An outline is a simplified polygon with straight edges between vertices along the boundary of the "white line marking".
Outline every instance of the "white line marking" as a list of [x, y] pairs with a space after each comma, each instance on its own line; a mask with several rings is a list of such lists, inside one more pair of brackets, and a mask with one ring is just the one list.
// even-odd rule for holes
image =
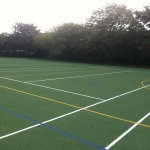
[[[68, 116], [72, 114], [76, 113], [82, 110], [93, 106], [94, 105], [101, 103], [103, 102], [100, 102], [95, 104], [79, 109], [74, 111], [63, 115], [57, 117], [46, 121], [41, 123], [43, 124], [54, 121], [55, 120], [62, 118], [66, 116]], [[0, 137], [0, 139], [1, 139], [14, 135], [27, 130], [34, 128], [41, 125], [42, 124], [38, 124], [31, 126], [20, 130], [6, 135]]]
[[28, 81], [25, 82], [38, 82], [43, 81], [56, 80], [69, 79], [76, 78], [80, 78], [94, 76], [101, 75], [114, 74], [119, 73], [130, 72], [132, 71], [123, 71], [121, 72], [117, 72], [105, 73], [99, 74], [87, 75], [81, 76], [67, 77], [61, 78], [47, 79], [42, 80]]
[[[26, 70], [39, 69], [60, 69], [69, 68], [67, 67], [46, 67], [42, 68], [44, 67], [39, 65], [39, 67], [31, 67], [33, 66], [25, 68], [21, 68], [9, 69], [11, 68], [7, 69], [0, 69], [0, 71], [11, 71], [22, 70]], [[36, 66], [38, 66], [37, 64]], [[71, 67], [70, 66], [70, 68], [71, 68]]]
[[62, 69], [54, 68], [49, 69], [51, 68], [38, 69], [40, 68], [35, 69], [33, 68], [34, 69], [29, 69], [19, 70], [15, 69], [17, 70], [6, 70], [0, 71], [1, 72], [19, 72], [32, 71], [38, 71], [51, 70], [65, 70], [72, 69], [70, 70], [79, 69], [88, 69], [86, 68], [60, 68]]
[[36, 86], [49, 89], [58, 91], [67, 93], [81, 96], [90, 98], [100, 100], [105, 100], [100, 98], [99, 98], [86, 95], [78, 93], [67, 91], [63, 90], [50, 87], [40, 85], [36, 84], [34, 84], [26, 82], [21, 81], [8, 78], [0, 77], [0, 78], [8, 80], [22, 83]]
[[51, 70], [67, 70], [65, 69], [41, 69], [39, 70], [26, 70], [14, 71], [0, 71], [1, 72], [21, 72], [32, 71], [30, 72], [34, 71], [38, 71]]
[[150, 112], [147, 114], [135, 124], [126, 131], [116, 139], [105, 148], [107, 150], [109, 149], [119, 141], [130, 132], [139, 124], [145, 119], [149, 116], [150, 116]]
[[[141, 89], [144, 87], [140, 88], [127, 92], [114, 97], [108, 99], [94, 104], [84, 107], [69, 113], [62, 115], [52, 119], [48, 120], [44, 122], [41, 123], [43, 124], [54, 121], [55, 120], [62, 118], [66, 116], [68, 116], [72, 114], [76, 113], [85, 109], [95, 106], [99, 104], [104, 103], [106, 102], [122, 96], [136, 91]], [[42, 124], [37, 124], [23, 129], [21, 130], [19, 130], [15, 132], [2, 136], [0, 138], [1, 139], [14, 135], [19, 133], [33, 128], [41, 125]]]
[[[40, 87], [54, 90], [63, 92], [67, 93], [81, 96], [90, 98], [100, 100], [105, 100], [103, 99], [102, 99], [95, 97], [90, 96], [81, 94], [68, 91], [63, 90], [50, 87], [40, 85], [36, 84], [34, 84], [30, 83], [17, 80], [7, 78], [1, 77], [0, 78], [13, 81], [27, 84], [36, 86]], [[146, 87], [149, 87], [150, 85], [148, 85], [144, 87], [143, 86], [140, 88], [127, 92], [119, 95], [120, 96], [115, 96], [111, 98], [110, 99], [110, 100], [124, 95], [137, 91]]]
[[[8, 71], [12, 70], [10, 71], [15, 70], [25, 70], [32, 69], [30, 70], [35, 69], [43, 69], [41, 67], [44, 67], [39, 65], [40, 66], [39, 68], [37, 64], [36, 66], [38, 67], [33, 67], [35, 66], [31, 67], [33, 66], [26, 68], [22, 68], [8, 69], [0, 69], [2, 71]], [[63, 69], [67, 67], [65, 67], [45, 67], [44, 69]], [[71, 67], [70, 66], [70, 68], [71, 68]], [[72, 66], [72, 68], [73, 68], [73, 67]]]
[[[107, 67], [108, 68], [104, 67], [106, 68], [102, 67], [82, 67], [78, 66], [66, 67], [46, 67], [42, 68], [44, 67], [39, 65], [41, 67], [32, 67], [28, 68], [30, 67], [26, 68], [22, 68], [10, 69], [0, 69], [0, 71], [18, 71], [27, 70], [31, 70], [36, 69], [34, 70], [39, 69], [45, 69], [43, 70], [48, 69], [95, 69], [93, 68], [100, 69], [111, 69]], [[115, 70], [117, 69], [113, 69], [111, 70]], [[38, 66], [37, 64], [36, 66]]]
[[[39, 69], [65, 69], [68, 68], [66, 69], [70, 68], [73, 69], [71, 68], [75, 68], [79, 69], [76, 67], [46, 67], [42, 68], [44, 67], [39, 65], [41, 67], [33, 67], [23, 68], [9, 69], [0, 69], [0, 71], [11, 71], [22, 70], [26, 70]], [[82, 69], [86, 67], [78, 67]], [[36, 66], [38, 66], [37, 64]]]
[[[78, 66], [71, 66], [73, 67], [67, 66], [69, 67], [65, 66], [61, 66], [63, 67], [44, 67], [43, 69], [89, 69], [89, 68], [92, 69], [97, 67], [92, 67], [90, 68], [91, 67], [86, 67], [82, 66], [84, 67]], [[39, 69], [39, 68], [39, 67], [35, 67], [35, 69]], [[43, 67], [42, 65], [40, 68], [42, 69], [41, 67]], [[32, 66], [31, 70], [33, 68], [34, 69]], [[98, 68], [101, 69], [103, 68]], [[108, 69], [107, 67], [106, 69]], [[39, 66], [40, 66], [40, 65], [39, 64]]]
[[0, 65], [1, 66], [30, 66], [28, 65], [13, 65], [15, 64], [8, 65], [10, 64], [6, 65], [7, 64], [3, 65]]

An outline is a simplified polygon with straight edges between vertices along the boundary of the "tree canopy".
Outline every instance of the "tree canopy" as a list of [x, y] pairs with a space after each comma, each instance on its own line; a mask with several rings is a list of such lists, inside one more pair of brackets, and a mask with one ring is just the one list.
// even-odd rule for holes
[[119, 64], [123, 64], [150, 65], [150, 6], [144, 6], [144, 11], [136, 11], [129, 9], [124, 5], [114, 4], [109, 4], [104, 7], [93, 11], [91, 15], [87, 20], [85, 24], [70, 23], [66, 23], [52, 28], [48, 31], [41, 33], [37, 26], [33, 24], [17, 23], [12, 26], [13, 34], [4, 33], [0, 34], [0, 55], [5, 55], [18, 56], [31, 57], [36, 57], [54, 59], [58, 59], [70, 61], [76, 61], [89, 62], [100, 63]]

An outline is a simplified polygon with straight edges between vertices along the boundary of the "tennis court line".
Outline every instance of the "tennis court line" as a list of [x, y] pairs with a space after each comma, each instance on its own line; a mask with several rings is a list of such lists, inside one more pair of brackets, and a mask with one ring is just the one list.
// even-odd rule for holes
[[94, 70], [82, 71], [69, 72], [65, 72], [51, 73], [41, 74], [37, 74], [23, 75], [9, 76], [2, 76], [5, 77], [13, 77], [14, 79], [14, 77], [27, 76], [38, 76], [43, 75], [56, 74], [68, 73], [72, 73], [85, 72], [99, 71], [108, 70], [121, 70], [119, 69], [102, 69], [98, 70]]
[[1, 66], [30, 66], [28, 65], [22, 65], [10, 64], [12, 65], [8, 64], [4, 64], [6, 65], [0, 65]]
[[53, 70], [65, 70], [72, 69], [70, 70], [79, 69], [88, 69], [86, 68], [67, 68], [63, 67], [65, 68], [61, 67], [63, 68], [45, 68], [41, 69], [37, 68], [35, 69], [31, 68], [27, 69], [23, 69], [22, 70], [20, 69], [21, 70], [17, 69], [12, 70], [14, 69], [6, 70], [0, 70], [0, 72], [19, 72], [32, 71], [30, 72], [35, 71], [40, 71]]
[[37, 69], [33, 70], [34, 69], [30, 70], [20, 70], [16, 71], [18, 70], [14, 71], [0, 71], [1, 72], [25, 72], [32, 71], [30, 72], [39, 71], [54, 70], [68, 70], [66, 69], [45, 69], [35, 70]]
[[[81, 109], [76, 110], [66, 114], [59, 116], [43, 122], [41, 123], [43, 124], [54, 121], [55, 120], [68, 116], [75, 113], [79, 112], [83, 110], [84, 110], [88, 111], [86, 110], [92, 111], [86, 108], [89, 108], [105, 102], [122, 96], [138, 90], [141, 89], [141, 88], [138, 89], [136, 89], [132, 91], [126, 92], [128, 93], [124, 93], [120, 95], [110, 98], [101, 102], [96, 103], [82, 108], [80, 106], [79, 108]], [[41, 125], [42, 124], [37, 124], [32, 126], [16, 131], [17, 132], [13, 132], [9, 134], [2, 136], [0, 138], [1, 139], [17, 134], [33, 128]], [[14, 89], [2, 86], [0, 86], [0, 87], [11, 90], [26, 94], [33, 96], [35, 96], [34, 94], [28, 93]], [[138, 123], [140, 124], [137, 125], [145, 126], [149, 128], [150, 128], [150, 126]], [[43, 98], [44, 97], [38, 96], [35, 97]], [[72, 105], [72, 106], [77, 108], [79, 106], [76, 106]], [[104, 114], [105, 116], [109, 116], [110, 115]], [[58, 103], [62, 103], [64, 104], [66, 103], [60, 102]], [[133, 121], [127, 121], [131, 123]], [[137, 124], [135, 121], [134, 124]], [[54, 101], [56, 100], [51, 100]], [[66, 104], [69, 105], [71, 104]], [[118, 117], [113, 117], [116, 118]], [[141, 87], [143, 88], [145, 87]], [[94, 112], [93, 110], [92, 112]], [[120, 120], [119, 118], [118, 120]]]
[[34, 68], [22, 69], [18, 70], [20, 69], [0, 69], [0, 72], [18, 72], [31, 71], [37, 71], [50, 70], [62, 70], [75, 69], [86, 69], [88, 68], [83, 68], [79, 67], [81, 68], [77, 68], [73, 67], [75, 68], [67, 67], [57, 67], [49, 68], [51, 67], [47, 67], [45, 68]]
[[150, 116], [150, 112], [147, 114], [142, 118], [135, 124], [126, 131], [116, 139], [105, 148], [107, 150], [108, 150], [119, 141], [130, 132], [143, 121], [148, 117]]
[[149, 90], [150, 90], [150, 88], [149, 88], [144, 85], [144, 82], [149, 81], [150, 81], [150, 79], [146, 80], [145, 80], [141, 82], [142, 86]]
[[30, 85], [34, 85], [35, 86], [49, 89], [62, 92], [76, 95], [80, 96], [94, 99], [101, 100], [101, 101], [105, 99], [103, 99], [99, 98], [90, 96], [83, 94], [72, 92], [64, 90], [54, 88], [40, 85], [36, 84], [34, 84], [26, 82], [21, 81], [8, 78], [0, 77], [3, 79], [4, 79], [17, 82], [26, 84]]
[[[90, 98], [100, 100], [105, 100], [100, 98], [99, 98], [87, 95], [73, 92], [59, 89], [54, 88], [40, 85], [26, 82], [21, 81], [8, 78], [2, 77], [0, 77], [0, 78], [13, 81], [18, 82], [24, 83], [27, 84], [36, 86], [49, 89], [58, 91], [67, 93], [76, 95]], [[110, 74], [110, 73], [106, 73], [109, 74]], [[122, 73], [121, 71], [120, 73]], [[111, 73], [111, 74], [112, 74], [113, 73]]]
[[37, 67], [33, 67], [31, 66], [27, 68], [23, 68], [9, 69], [0, 69], [0, 71], [18, 71], [25, 70], [29, 70], [36, 69], [34, 70], [39, 69], [94, 69], [92, 68], [101, 69], [113, 69], [110, 67], [87, 67], [81, 66], [83, 67], [79, 66], [75, 66], [69, 67], [71, 66], [67, 67], [68, 66], [60, 67], [44, 67], [41, 65], [38, 66], [37, 64]]
[[[136, 122], [129, 120], [128, 120], [121, 118], [113, 116], [99, 112], [98, 112], [84, 108], [83, 108], [79, 106], [74, 105], [67, 103], [56, 100], [55, 100], [41, 96], [26, 92], [22, 91], [7, 87], [3, 86], [0, 85], [0, 87], [6, 89], [21, 93], [35, 97], [37, 97], [42, 99], [47, 100], [61, 104], [72, 107], [85, 110], [86, 111], [100, 115], [111, 118], [122, 121], [130, 123], [135, 124]], [[110, 99], [112, 98], [108, 99], [97, 103], [99, 104], [103, 103], [107, 101], [112, 100]], [[140, 125], [142, 126], [150, 128], [150, 127], [149, 125], [141, 124]], [[94, 106], [93, 104], [92, 106]]]
[[[10, 69], [0, 69], [0, 71], [11, 71], [24, 70], [28, 70], [37, 69], [41, 69], [43, 68], [40, 68], [44, 66], [40, 65], [36, 67], [29, 66], [31, 67], [26, 68], [22, 68]], [[44, 67], [44, 69], [67, 69], [65, 68], [70, 69], [75, 69], [73, 68], [80, 69], [84, 69], [84, 68], [88, 69], [88, 67], [82, 67], [79, 66], [75, 67]], [[98, 67], [94, 67], [92, 68], [96, 68]]]
[[112, 74], [119, 73], [130, 72], [132, 71], [124, 71], [120, 72], [116, 72], [106, 73], [98, 74], [88, 75], [80, 76], [68, 77], [60, 78], [48, 79], [40, 80], [30, 81], [26, 81], [27, 83], [32, 82], [37, 82], [44, 81], [57, 80], [69, 79], [76, 78], [80, 78], [92, 76], [103, 75]]

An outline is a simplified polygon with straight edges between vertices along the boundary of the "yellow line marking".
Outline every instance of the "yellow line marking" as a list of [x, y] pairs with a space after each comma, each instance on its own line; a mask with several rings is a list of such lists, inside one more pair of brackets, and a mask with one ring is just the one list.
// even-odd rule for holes
[[[35, 97], [36, 97], [47, 100], [61, 104], [72, 107], [85, 110], [86, 111], [96, 114], [111, 118], [122, 121], [127, 122], [132, 124], [136, 124], [138, 123], [130, 120], [128, 120], [121, 118], [120, 118], [106, 114], [99, 112], [94, 111], [89, 109], [84, 108], [70, 104], [66, 103], [56, 100], [55, 100], [41, 96], [26, 92], [22, 91], [7, 87], [3, 86], [0, 85], [0, 87], [6, 89], [17, 92], [21, 93]], [[138, 124], [141, 126], [145, 127], [150, 128], [150, 126], [145, 124]]]
[[[43, 75], [56, 74], [68, 73], [72, 73], [85, 72], [99, 71], [103, 71], [104, 69], [102, 70], [93, 70], [83, 71], [69, 72], [64, 72], [52, 73], [40, 74], [36, 74], [24, 75], [10, 76], [2, 76], [5, 77], [12, 77], [15, 78], [13, 77], [26, 76], [38, 76]], [[120, 70], [118, 69], [106, 69], [107, 70]]]
[[149, 90], [150, 90], [150, 88], [149, 88], [144, 85], [144, 82], [149, 81], [150, 81], [150, 79], [146, 80], [145, 80], [141, 82], [142, 86]]

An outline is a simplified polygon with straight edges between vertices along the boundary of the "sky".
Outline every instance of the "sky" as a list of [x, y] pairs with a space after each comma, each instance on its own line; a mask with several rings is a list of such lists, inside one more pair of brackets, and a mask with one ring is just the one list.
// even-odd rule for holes
[[91, 16], [93, 10], [104, 7], [107, 4], [115, 3], [120, 4], [124, 4], [129, 8], [137, 9], [138, 10], [142, 10], [144, 5], [150, 5], [150, 0], [0, 0], [0, 33], [4, 32], [8, 32], [8, 33], [12, 32], [12, 31], [11, 27], [17, 22], [28, 23], [32, 23], [34, 24], [43, 32], [55, 26], [65, 23], [73, 22], [76, 23], [85, 23], [87, 18]]

